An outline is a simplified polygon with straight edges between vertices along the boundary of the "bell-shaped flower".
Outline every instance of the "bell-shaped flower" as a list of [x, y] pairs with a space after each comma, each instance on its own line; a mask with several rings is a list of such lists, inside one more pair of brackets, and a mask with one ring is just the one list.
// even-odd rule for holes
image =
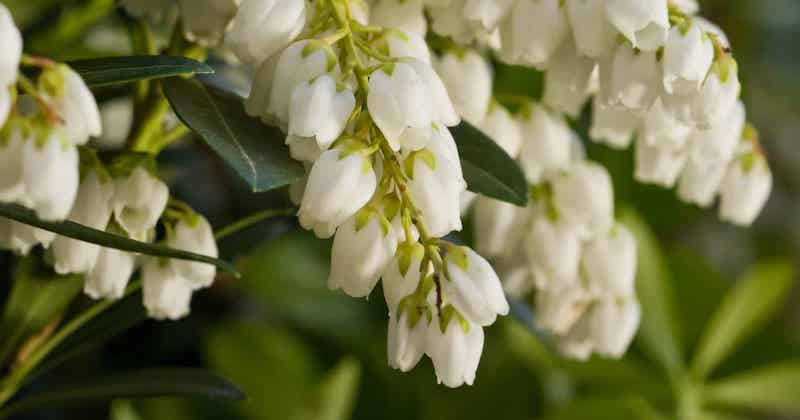
[[578, 321], [585, 314], [591, 303], [591, 296], [582, 287], [575, 285], [538, 289], [535, 296], [535, 309], [537, 324], [546, 330], [559, 335], [566, 334]]
[[511, 299], [520, 300], [525, 298], [534, 289], [535, 285], [534, 276], [525, 258], [513, 255], [510, 257], [502, 258], [497, 265], [497, 269], [498, 275], [501, 280], [505, 294]]
[[573, 134], [563, 117], [555, 115], [543, 107], [532, 107], [530, 115], [522, 121], [523, 139], [519, 160], [529, 182], [533, 184], [539, 183], [544, 175], [569, 167], [571, 160]]
[[[420, 221], [432, 236], [441, 237], [455, 230], [459, 232], [462, 228], [459, 200], [460, 193], [465, 190], [466, 185], [461, 175], [460, 166], [456, 167], [451, 159], [444, 154], [427, 148], [409, 154], [405, 159], [405, 172], [409, 179], [408, 184], [408, 190], [414, 203], [421, 213]], [[441, 144], [440, 139], [434, 143]]]
[[482, 257], [468, 247], [453, 247], [446, 252], [445, 260], [447, 277], [441, 281], [442, 291], [448, 301], [470, 322], [483, 326], [492, 325], [496, 319], [497, 315], [507, 315], [509, 311], [509, 305], [505, 297], [500, 281], [491, 265]]
[[546, 68], [549, 61], [568, 34], [569, 28], [564, 8], [561, 0], [517, 0], [508, 17], [500, 26], [501, 48], [499, 55], [500, 59], [511, 64], [530, 65], [540, 69]]
[[478, 128], [485, 134], [497, 143], [510, 157], [515, 158], [519, 155], [522, 144], [522, 138], [523, 134], [519, 122], [512, 116], [508, 110], [496, 103], [491, 103], [484, 119], [478, 124]]
[[590, 292], [596, 296], [613, 297], [624, 297], [633, 296], [635, 292], [634, 285], [637, 263], [637, 254], [636, 241], [633, 235], [625, 226], [617, 224], [605, 233], [596, 235], [584, 248], [581, 262], [583, 274], [588, 282]]
[[22, 154], [23, 182], [25, 186], [25, 200], [36, 212], [40, 219], [51, 221], [60, 221], [66, 219], [75, 201], [79, 183], [79, 160], [77, 148], [64, 139], [63, 132], [55, 128], [42, 138], [33, 138], [26, 141], [23, 147]]
[[773, 180], [769, 166], [764, 156], [754, 151], [744, 154], [733, 161], [729, 167], [720, 190], [721, 198], [719, 211], [721, 219], [740, 226], [747, 226], [751, 225], [763, 208], [771, 192]]
[[2, 87], [0, 84], [0, 127], [4, 126], [8, 118], [11, 110], [12, 104], [12, 99], [10, 90], [6, 87]]
[[24, 197], [25, 189], [21, 156], [26, 141], [31, 142], [36, 140], [32, 138], [26, 140], [21, 129], [16, 128], [12, 128], [7, 131], [8, 135], [0, 135], [0, 202], [18, 202], [24, 205]]
[[18, 255], [28, 255], [32, 248], [40, 244], [45, 248], [48, 248], [57, 235], [55, 233], [24, 224], [8, 219], [0, 218], [0, 248], [11, 251]]
[[[10, 11], [5, 5], [0, 4], [0, 86], [4, 91], [10, 85], [16, 82], [22, 51], [22, 36], [14, 21]], [[4, 121], [0, 118], [0, 122]]]
[[394, 31], [389, 31], [385, 36], [385, 46], [388, 51], [388, 56], [396, 58], [410, 57], [425, 63], [431, 64], [431, 52], [423, 36], [413, 33], [406, 33]]
[[695, 204], [698, 206], [705, 208], [711, 205], [719, 190], [731, 160], [710, 159], [700, 160], [690, 154], [685, 166], [682, 171], [678, 183], [677, 194], [682, 201]]
[[564, 222], [573, 225], [585, 236], [590, 236], [607, 231], [613, 224], [614, 205], [613, 190], [610, 176], [604, 166], [586, 161], [575, 165], [568, 171], [560, 176], [554, 178], [552, 182], [553, 203], [559, 218], [563, 218]]
[[319, 238], [327, 238], [333, 235], [337, 227], [351, 217], [369, 201], [377, 188], [377, 180], [369, 158], [357, 150], [349, 151], [347, 147], [336, 147], [323, 153], [313, 166], [310, 172], [298, 214], [300, 224], [307, 229], [312, 229]]
[[595, 352], [606, 357], [619, 358], [623, 356], [633, 339], [639, 326], [641, 318], [641, 308], [634, 296], [623, 299], [612, 299], [602, 300], [594, 304], [587, 316], [590, 320], [589, 322], [592, 340], [592, 347]]
[[[184, 36], [190, 41], [195, 42], [203, 46], [215, 46], [221, 41], [230, 22], [236, 14], [239, 6], [239, 0], [177, 0], [181, 14], [181, 20]], [[260, 30], [273, 29], [263, 25]]]
[[667, 0], [605, 0], [607, 20], [636, 48], [643, 51], [654, 52], [666, 42], [668, 31], [670, 27]]
[[314, 137], [320, 150], [327, 150], [333, 142], [344, 130], [347, 122], [355, 106], [355, 98], [353, 92], [347, 88], [339, 89], [334, 79], [328, 75], [323, 75], [311, 82], [304, 82], [298, 85], [293, 92], [290, 106], [288, 136], [309, 137]]
[[486, 115], [492, 92], [492, 71], [487, 60], [472, 49], [462, 53], [451, 52], [445, 53], [437, 63], [436, 70], [441, 77], [458, 114], [467, 121], [473, 124], [478, 124]]
[[148, 258], [142, 269], [143, 304], [147, 310], [149, 317], [160, 320], [166, 319], [177, 320], [189, 314], [191, 297], [193, 290], [191, 283], [177, 273], [171, 261], [167, 261], [160, 258]]
[[646, 114], [643, 119], [639, 135], [644, 142], [651, 146], [665, 147], [673, 149], [683, 149], [689, 140], [694, 130], [690, 127], [677, 120], [674, 115], [665, 109], [660, 99], [658, 99]]
[[102, 124], [99, 109], [93, 95], [81, 77], [74, 71], [66, 65], [61, 65], [45, 72], [52, 72], [54, 78], [60, 78], [63, 88], [58, 90], [51, 99], [53, 108], [59, 116], [68, 140], [74, 144], [79, 145], [85, 144], [91, 137], [99, 137], [102, 133]]
[[103, 247], [99, 249], [96, 261], [90, 271], [86, 274], [83, 292], [94, 299], [100, 299], [104, 298], [113, 299], [118, 299], [123, 296], [127, 285], [132, 274], [135, 268], [136, 255], [131, 253], [111, 248]]
[[[423, 275], [421, 264], [425, 253], [424, 248], [419, 242], [403, 242], [398, 246], [396, 254], [383, 273], [382, 280], [383, 292], [387, 306], [390, 313], [394, 313], [398, 310], [398, 306], [403, 299], [410, 295], [416, 290]], [[427, 267], [424, 274], [427, 274], [429, 267]]]
[[557, 51], [551, 60], [545, 77], [543, 102], [555, 110], [562, 112], [574, 118], [578, 116], [589, 97], [589, 91], [591, 76], [596, 65], [594, 60], [578, 55], [571, 39], [567, 39]]
[[[175, 225], [171, 234], [167, 238], [166, 244], [173, 248], [207, 256], [214, 258], [218, 257], [218, 249], [212, 228], [206, 218], [198, 214], [191, 214], [179, 220]], [[209, 287], [213, 282], [216, 275], [216, 267], [211, 264], [181, 260], [174, 260], [170, 262], [179, 276], [184, 277], [193, 289]]]
[[629, 110], [622, 108], [617, 108], [603, 104], [598, 95], [595, 97], [592, 104], [592, 118], [589, 133], [590, 138], [596, 142], [600, 142], [617, 149], [624, 149], [630, 146], [635, 133], [641, 122], [641, 118]]
[[225, 45], [231, 48], [240, 60], [253, 65], [257, 65], [284, 48], [301, 33], [306, 23], [306, 11], [305, 0], [244, 0], [239, 7], [225, 36]]
[[581, 253], [581, 239], [578, 229], [560, 220], [554, 222], [549, 215], [541, 214], [536, 214], [524, 239], [524, 249], [535, 280], [538, 287], [558, 289], [564, 286], [573, 284], [578, 278], [578, 271]]
[[[92, 168], [84, 175], [79, 187], [75, 203], [69, 215], [69, 220], [95, 229], [104, 230], [109, 222], [112, 212], [111, 204], [114, 193], [114, 185], [107, 173], [100, 173]], [[100, 247], [94, 244], [60, 236], [53, 241], [51, 248], [53, 255], [55, 271], [60, 274], [85, 273], [91, 270], [97, 259]]]
[[408, 372], [416, 366], [426, 352], [426, 348], [428, 331], [428, 318], [423, 314], [420, 316], [411, 316], [414, 309], [409, 307], [404, 310], [397, 315], [390, 312], [388, 324], [387, 347], [387, 356], [390, 367], [404, 372]]
[[141, 166], [134, 168], [127, 176], [115, 178], [113, 207], [116, 222], [130, 235], [139, 235], [155, 227], [166, 206], [169, 196], [169, 190], [166, 184]]
[[378, 211], [368, 206], [357, 213], [338, 228], [333, 242], [330, 274], [328, 280], [328, 287], [332, 289], [341, 289], [347, 294], [353, 297], [364, 297], [368, 296], [391, 261], [397, 248], [397, 239], [393, 230], [384, 216]]
[[308, 164], [313, 164], [325, 150], [323, 150], [317, 142], [316, 138], [291, 135], [286, 135], [285, 143], [289, 148], [289, 153], [292, 159]]
[[413, 34], [420, 36], [424, 36], [427, 31], [427, 22], [423, 10], [423, 0], [379, 0], [371, 7], [370, 14], [370, 23], [378, 26], [400, 30], [408, 35]]
[[710, 39], [703, 31], [700, 25], [692, 21], [673, 26], [670, 30], [662, 57], [663, 69], [663, 82], [665, 91], [669, 94], [686, 95], [693, 94], [697, 92], [705, 79], [711, 66], [714, 56], [714, 48]]
[[121, 97], [106, 101], [100, 107], [101, 126], [103, 127], [103, 133], [97, 138], [93, 140], [93, 145], [102, 150], [120, 150], [124, 147], [133, 124], [133, 99], [129, 97]]
[[464, 4], [463, 15], [466, 19], [475, 25], [479, 25], [486, 32], [490, 32], [494, 31], [502, 20], [508, 15], [516, 0], [496, 0], [492, 1], [476, 0], [466, 0]]
[[464, 10], [466, 3], [470, 0], [450, 0], [446, 1], [426, 1], [427, 7], [427, 13], [431, 21], [431, 25], [430, 29], [437, 34], [449, 37], [459, 43], [465, 44], [471, 42], [478, 34], [480, 27], [474, 21], [468, 20], [464, 14]]
[[740, 143], [745, 126], [746, 120], [746, 112], [744, 104], [740, 101], [737, 102], [726, 116], [717, 123], [706, 130], [696, 130], [691, 140], [691, 155], [698, 160], [730, 161], [733, 158]]
[[676, 182], [687, 161], [687, 152], [683, 149], [676, 149], [668, 146], [660, 145], [650, 145], [642, 139], [637, 139], [635, 146], [635, 154], [634, 159], [635, 163], [634, 178], [639, 182], [647, 184], [653, 184], [661, 186], [665, 188], [672, 188]]
[[[278, 62], [281, 55], [277, 54], [263, 61], [260, 65], [256, 67], [251, 86], [250, 91], [244, 102], [245, 112], [250, 116], [259, 118], [266, 124], [276, 124], [275, 118], [268, 113], [268, 108], [270, 103], [272, 87]], [[284, 93], [290, 94], [290, 91]]]
[[[729, 39], [724, 31], [716, 24], [708, 20], [703, 17], [698, 15], [699, 16], [693, 16], [694, 21], [700, 25], [703, 30], [707, 35], [716, 37], [720, 44], [723, 49], [731, 49], [731, 45]], [[691, 1], [693, 0], [686, 0]]]
[[[427, 331], [426, 353], [432, 360], [437, 378], [437, 382], [451, 388], [459, 387], [465, 384], [472, 385], [475, 379], [475, 375], [479, 364], [484, 342], [484, 335], [482, 327], [461, 318], [456, 314], [450, 315], [449, 322], [441, 323], [435, 313], [432, 321], [429, 325]], [[446, 307], [443, 316], [446, 320], [452, 312], [452, 307]]]
[[695, 96], [692, 105], [692, 115], [699, 128], [712, 127], [724, 120], [735, 106], [739, 97], [741, 87], [738, 76], [738, 67], [735, 60], [728, 55], [715, 62], [702, 87], [699, 94]]
[[[610, 64], [610, 83], [606, 92], [609, 104], [625, 107], [636, 113], [643, 113], [649, 110], [658, 97], [662, 90], [662, 71], [655, 52], [637, 51], [629, 43], [623, 43], [617, 47]], [[603, 64], [601, 61], [601, 72], [603, 72]]]
[[480, 196], [475, 201], [473, 217], [474, 223], [474, 236], [476, 248], [480, 254], [490, 258], [502, 256], [510, 247], [516, 246], [523, 236], [525, 231], [524, 226], [527, 221], [527, 209], [502, 201]]
[[603, 57], [612, 51], [616, 41], [617, 32], [606, 18], [604, 0], [566, 0], [567, 14], [578, 53], [587, 57], [597, 59]]

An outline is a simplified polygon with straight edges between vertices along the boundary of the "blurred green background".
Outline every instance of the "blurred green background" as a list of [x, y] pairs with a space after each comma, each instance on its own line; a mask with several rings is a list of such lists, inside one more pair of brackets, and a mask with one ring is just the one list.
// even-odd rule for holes
[[[156, 399], [46, 410], [24, 417], [34, 419], [93, 418], [174, 420], [193, 419], [499, 419], [670, 418], [675, 412], [693, 418], [791, 418], [800, 403], [800, 374], [771, 386], [758, 403], [742, 411], [724, 404], [702, 413], [686, 413], [690, 398], [705, 398], [669, 368], [669, 359], [693, 354], [712, 313], [741, 275], [760, 260], [762, 270], [788, 272], [784, 258], [796, 266], [800, 244], [800, 146], [796, 138], [800, 128], [800, 47], [800, 0], [710, 0], [702, 2], [702, 14], [722, 26], [731, 40], [739, 65], [748, 117], [758, 127], [774, 173], [775, 187], [767, 208], [752, 229], [742, 229], [719, 222], [713, 210], [705, 211], [680, 203], [673, 192], [632, 182], [632, 152], [619, 152], [587, 143], [589, 155], [612, 171], [619, 208], [625, 209], [623, 216], [637, 225], [649, 225], [657, 240], [641, 244], [648, 259], [642, 274], [657, 278], [642, 298], [647, 337], [640, 336], [624, 361], [594, 360], [584, 365], [557, 359], [544, 338], [531, 329], [531, 312], [525, 303], [514, 304], [514, 315], [500, 321], [487, 331], [486, 345], [475, 385], [453, 391], [436, 385], [431, 363], [426, 359], [411, 374], [401, 374], [390, 369], [385, 361], [386, 309], [379, 289], [367, 300], [355, 300], [326, 288], [330, 244], [300, 230], [292, 218], [274, 219], [221, 241], [222, 256], [234, 259], [244, 272], [241, 280], [221, 276], [213, 288], [195, 295], [192, 316], [179, 322], [142, 321], [101, 345], [95, 346], [40, 379], [33, 389], [95, 372], [150, 366], [206, 366], [242, 386], [249, 399], [240, 403], [198, 400]], [[87, 16], [81, 20], [64, 18], [85, 10], [111, 10], [114, 1], [8, 0], [25, 32], [29, 50], [62, 59], [124, 53], [118, 48], [126, 42], [115, 17]], [[201, 144], [189, 141], [164, 153], [162, 167], [172, 178], [174, 193], [207, 215], [217, 228], [257, 210], [288, 205], [285, 191], [254, 195]], [[776, 297], [775, 310], [757, 321], [711, 375], [712, 379], [800, 356], [800, 297], [794, 289], [786, 301]], [[498, 67], [497, 91], [537, 94], [541, 77], [528, 69]], [[677, 357], [652, 337], [676, 331]], [[743, 291], [747, 294], [769, 293], [788, 286], [767, 281]], [[795, 405], [762, 400], [782, 391]], [[121, 305], [129, 312], [141, 311], [135, 295]], [[126, 92], [101, 92], [101, 99], [110, 99]], [[6, 284], [2, 283], [0, 297], [8, 293]], [[674, 322], [660, 318], [664, 313], [674, 317]]]

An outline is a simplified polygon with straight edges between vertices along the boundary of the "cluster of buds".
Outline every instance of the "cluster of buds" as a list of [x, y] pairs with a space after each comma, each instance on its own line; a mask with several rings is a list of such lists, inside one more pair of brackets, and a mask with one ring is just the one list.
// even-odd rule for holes
[[[143, 241], [153, 241], [159, 220], [167, 231], [166, 243], [175, 248], [216, 256], [217, 248], [208, 222], [181, 203], [168, 205], [169, 189], [156, 175], [155, 164], [151, 157], [135, 154], [121, 154], [108, 167], [102, 163], [97, 154], [87, 143], [102, 134], [101, 118], [93, 95], [80, 76], [67, 66], [44, 59], [21, 55], [22, 39], [7, 8], [0, 4], [0, 42], [3, 46], [0, 56], [0, 127], [0, 163], [0, 202], [17, 204], [32, 209], [40, 220], [55, 222], [69, 220], [86, 226]], [[121, 298], [136, 267], [143, 265], [144, 304], [152, 317], [176, 319], [188, 313], [192, 291], [210, 285], [215, 275], [215, 267], [206, 264], [177, 261], [163, 261], [73, 239], [0, 217], [0, 247], [25, 256], [40, 245], [57, 274], [79, 274], [85, 277], [84, 292], [93, 298]], [[20, 65], [40, 67], [41, 72], [35, 81], [18, 72]]]

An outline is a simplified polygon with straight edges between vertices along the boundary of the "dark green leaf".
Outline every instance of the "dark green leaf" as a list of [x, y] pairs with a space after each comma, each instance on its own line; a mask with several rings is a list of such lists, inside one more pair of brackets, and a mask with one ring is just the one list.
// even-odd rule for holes
[[38, 389], [26, 398], [9, 405], [0, 412], [0, 418], [8, 418], [12, 415], [42, 407], [78, 404], [94, 401], [104, 401], [119, 398], [144, 398], [173, 396], [196, 397], [241, 400], [246, 396], [232, 383], [206, 370], [191, 368], [156, 368], [123, 373], [105, 374], [103, 376], [57, 386], [50, 389]]
[[673, 373], [683, 368], [684, 363], [680, 332], [680, 325], [675, 302], [675, 297], [665, 259], [654, 234], [634, 209], [626, 208], [621, 211], [619, 220], [630, 229], [636, 238], [638, 251], [636, 289], [643, 309], [641, 325], [637, 338], [640, 345], [647, 355], [659, 363], [668, 371]]
[[223, 270], [233, 273], [237, 273], [236, 268], [230, 263], [211, 257], [171, 248], [161, 245], [142, 242], [85, 226], [71, 221], [57, 222], [48, 222], [40, 220], [32, 210], [13, 204], [0, 204], [0, 216], [71, 238], [103, 246], [142, 254], [201, 262], [214, 265]]
[[697, 377], [704, 377], [711, 373], [737, 346], [764, 325], [782, 307], [790, 292], [794, 271], [791, 262], [780, 259], [759, 262], [743, 276], [725, 297], [708, 323], [700, 340], [692, 366], [693, 371]]
[[528, 200], [528, 184], [522, 171], [515, 161], [491, 139], [485, 135], [478, 129], [466, 122], [463, 122], [451, 130], [458, 148], [463, 171], [469, 190], [493, 198], [511, 203], [520, 206], [526, 205]]
[[90, 87], [98, 87], [132, 82], [157, 78], [162, 78], [181, 75], [204, 74], [213, 73], [213, 69], [204, 63], [183, 57], [159, 55], [151, 56], [135, 56], [113, 57], [73, 61], [68, 63], [85, 81]]
[[737, 374], [708, 385], [706, 394], [713, 403], [742, 409], [763, 411], [790, 416], [800, 415], [800, 360], [792, 360], [754, 369], [750, 371]]
[[290, 157], [288, 148], [284, 144], [284, 136], [279, 129], [265, 125], [245, 113], [242, 98], [206, 85], [197, 80], [188, 80], [180, 78], [171, 78], [164, 81], [164, 91], [178, 117], [193, 130], [241, 176], [245, 179], [254, 192], [262, 192], [287, 185], [303, 176], [304, 172], [302, 165]]

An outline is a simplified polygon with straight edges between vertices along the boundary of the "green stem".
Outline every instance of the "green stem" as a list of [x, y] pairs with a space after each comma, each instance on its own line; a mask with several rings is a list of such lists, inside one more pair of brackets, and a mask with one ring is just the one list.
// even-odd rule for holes
[[214, 238], [219, 241], [237, 232], [247, 228], [266, 219], [278, 216], [290, 216], [296, 213], [296, 208], [286, 208], [282, 209], [270, 209], [255, 213], [239, 220], [217, 231]]

